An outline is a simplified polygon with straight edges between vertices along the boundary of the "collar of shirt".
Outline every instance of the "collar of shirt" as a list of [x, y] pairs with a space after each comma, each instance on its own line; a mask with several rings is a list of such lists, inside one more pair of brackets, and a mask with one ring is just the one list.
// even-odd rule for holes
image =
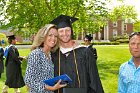
[[[128, 62], [128, 64], [132, 65], [133, 66], [136, 68], [136, 67], [134, 63], [133, 58], [132, 56]], [[136, 69], [140, 69], [140, 65], [139, 67]]]
[[132, 56], [128, 62], [129, 64], [134, 65], [133, 58]]
[[7, 47], [15, 46], [14, 47], [16, 46], [12, 44], [11, 44]]
[[60, 51], [64, 54], [73, 50], [74, 49], [76, 49], [82, 47], [87, 47], [84, 45], [79, 45], [77, 46], [73, 48], [74, 47], [68, 48], [62, 48], [64, 47], [60, 46]]

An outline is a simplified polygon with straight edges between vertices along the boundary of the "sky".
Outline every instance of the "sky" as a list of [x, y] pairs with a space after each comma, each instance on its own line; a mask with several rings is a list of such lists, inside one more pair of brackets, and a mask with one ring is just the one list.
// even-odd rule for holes
[[[136, 18], [140, 19], [140, 0], [124, 0], [124, 1], [126, 5], [130, 5], [134, 6], [135, 9], [138, 14], [138, 17]], [[111, 0], [113, 1], [109, 4], [107, 5], [110, 7], [112, 7], [117, 6], [122, 4], [123, 3], [116, 1], [118, 0]]]

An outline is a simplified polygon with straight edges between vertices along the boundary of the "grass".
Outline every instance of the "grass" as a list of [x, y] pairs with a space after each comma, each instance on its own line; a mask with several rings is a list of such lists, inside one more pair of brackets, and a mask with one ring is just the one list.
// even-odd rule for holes
[[131, 56], [129, 52], [128, 46], [126, 45], [122, 45], [124, 46], [95, 46], [96, 50], [97, 48], [98, 58], [97, 63], [99, 71], [100, 76], [103, 86], [103, 87], [105, 91], [105, 93], [117, 93], [118, 85], [118, 74], [120, 65], [128, 60]]
[[[128, 60], [131, 56], [129, 52], [128, 46], [127, 45], [117, 46], [110, 46], [112, 45], [108, 46], [104, 45], [105, 46], [96, 45], [98, 46], [93, 46], [97, 49], [98, 57], [97, 64], [100, 76], [103, 86], [103, 87], [105, 91], [105, 93], [117, 93], [118, 79], [118, 73], [120, 65]], [[27, 56], [29, 54], [30, 50], [28, 49], [19, 49], [20, 55], [23, 56]], [[4, 87], [5, 76], [5, 72], [4, 74], [3, 72], [2, 77], [0, 80], [0, 93], [2, 90], [3, 85]], [[22, 65], [23, 72], [23, 76], [24, 75], [26, 67], [26, 62], [25, 59]], [[23, 93], [27, 93], [26, 89], [24, 86], [22, 89], [21, 87], [21, 92]], [[14, 93], [14, 90], [12, 89], [8, 89], [9, 93]]]

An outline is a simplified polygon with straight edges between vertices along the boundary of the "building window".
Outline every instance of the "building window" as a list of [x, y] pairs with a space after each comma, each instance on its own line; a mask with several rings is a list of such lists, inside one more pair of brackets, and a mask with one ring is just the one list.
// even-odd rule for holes
[[113, 27], [117, 27], [117, 22], [113, 22]]
[[113, 36], [117, 36], [117, 30], [115, 29], [113, 29]]
[[124, 31], [127, 31], [127, 24], [124, 24]]

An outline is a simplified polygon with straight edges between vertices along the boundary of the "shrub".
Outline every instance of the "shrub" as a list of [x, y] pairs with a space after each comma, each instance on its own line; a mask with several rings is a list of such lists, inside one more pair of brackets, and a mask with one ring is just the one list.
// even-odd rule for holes
[[[92, 42], [93, 45], [119, 45], [121, 43], [117, 42]], [[80, 43], [83, 44], [84, 44], [84, 42]]]
[[118, 40], [117, 41], [117, 42], [124, 43], [129, 43], [129, 40], [127, 39], [120, 39]]
[[1, 33], [0, 34], [0, 44], [1, 46], [1, 41], [3, 38], [5, 42], [5, 46], [8, 45], [8, 41], [5, 34]]

